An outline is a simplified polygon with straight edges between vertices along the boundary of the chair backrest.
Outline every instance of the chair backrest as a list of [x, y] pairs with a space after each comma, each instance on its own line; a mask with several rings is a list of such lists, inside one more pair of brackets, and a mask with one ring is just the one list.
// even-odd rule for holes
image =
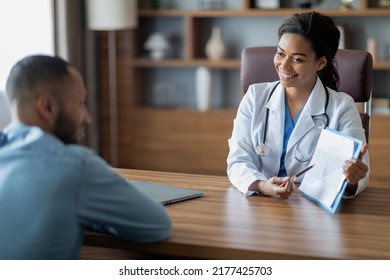
[[9, 101], [7, 96], [5, 92], [0, 91], [0, 130], [2, 130], [11, 120], [11, 114]]
[[[362, 103], [364, 107], [360, 109], [360, 114], [367, 142], [368, 144], [369, 136], [371, 105], [372, 81], [373, 63], [371, 54], [365, 51], [345, 49], [339, 49], [336, 55], [335, 61], [339, 73], [340, 79], [338, 90], [346, 93], [353, 97], [355, 103]], [[276, 52], [276, 47], [260, 47], [251, 47], [243, 50], [241, 58], [241, 67], [240, 71], [241, 79], [241, 89], [244, 94], [250, 85], [254, 83], [277, 81], [278, 77], [273, 63], [273, 59]]]

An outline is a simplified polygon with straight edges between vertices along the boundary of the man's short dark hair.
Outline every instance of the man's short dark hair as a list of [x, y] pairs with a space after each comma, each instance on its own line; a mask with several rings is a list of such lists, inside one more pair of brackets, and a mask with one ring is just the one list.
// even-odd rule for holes
[[51, 86], [52, 94], [55, 94], [57, 86], [58, 85], [65, 80], [70, 77], [68, 67], [71, 65], [60, 57], [41, 55], [32, 55], [24, 58], [17, 62], [11, 69], [6, 85], [6, 91], [11, 102], [29, 100], [35, 96], [31, 96], [31, 92], [33, 92], [41, 86]]

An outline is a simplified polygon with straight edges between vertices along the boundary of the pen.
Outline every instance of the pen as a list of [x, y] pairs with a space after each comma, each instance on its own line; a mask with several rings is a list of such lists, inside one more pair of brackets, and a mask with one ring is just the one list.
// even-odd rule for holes
[[304, 169], [300, 172], [293, 176], [292, 177], [292, 178], [296, 178], [302, 175], [308, 171], [315, 166], [315, 163], [313, 164], [308, 167]]
[[[304, 169], [298, 173], [292, 176], [291, 179], [292, 180], [293, 180], [298, 177], [304, 174], [316, 165], [315, 164], [314, 162], [313, 164]], [[282, 182], [281, 186], [285, 186], [286, 185], [288, 181], [287, 181], [283, 183]]]

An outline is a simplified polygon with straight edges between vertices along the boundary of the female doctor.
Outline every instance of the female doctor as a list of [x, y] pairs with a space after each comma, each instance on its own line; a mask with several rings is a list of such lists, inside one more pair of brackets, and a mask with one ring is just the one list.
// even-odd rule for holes
[[296, 178], [290, 177], [309, 165], [322, 128], [328, 127], [364, 141], [360, 157], [347, 160], [343, 168], [348, 184], [344, 197], [348, 198], [353, 197], [364, 189], [368, 183], [369, 160], [365, 136], [358, 110], [352, 98], [348, 95], [337, 90], [339, 76], [333, 62], [339, 43], [340, 33], [332, 19], [316, 12], [296, 14], [285, 20], [278, 30], [279, 41], [274, 59], [274, 64], [280, 81], [269, 83], [252, 84], [240, 103], [229, 143], [228, 165], [227, 170], [231, 183], [246, 195], [258, 193], [268, 196], [287, 199], [301, 181], [300, 177]]

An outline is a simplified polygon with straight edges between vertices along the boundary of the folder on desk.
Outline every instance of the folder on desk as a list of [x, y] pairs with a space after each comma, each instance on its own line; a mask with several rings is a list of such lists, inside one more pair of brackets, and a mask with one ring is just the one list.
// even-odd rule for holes
[[144, 181], [138, 180], [140, 181], [130, 181], [128, 182], [140, 191], [154, 200], [165, 205], [166, 205], [178, 202], [195, 198], [203, 196], [205, 194], [202, 192], [197, 190], [185, 188], [182, 188], [171, 186]]
[[315, 167], [306, 173], [299, 188], [305, 195], [316, 202], [321, 206], [332, 214], [336, 212], [348, 183], [343, 172], [343, 166], [345, 161], [353, 157], [356, 158], [359, 156], [363, 142], [359, 140], [331, 129], [327, 128], [322, 130], [321, 134], [310, 164], [315, 163]]

